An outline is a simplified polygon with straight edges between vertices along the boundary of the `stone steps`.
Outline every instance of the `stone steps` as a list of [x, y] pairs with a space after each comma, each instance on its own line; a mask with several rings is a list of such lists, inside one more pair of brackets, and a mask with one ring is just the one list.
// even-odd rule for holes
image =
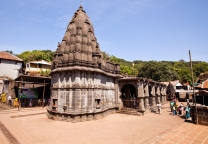
[[157, 106], [154, 106], [150, 108], [150, 111], [153, 112], [158, 112], [158, 110]]
[[133, 115], [137, 115], [138, 116], [139, 115], [137, 111], [137, 109], [129, 108], [122, 108], [121, 110], [117, 111], [117, 113], [124, 114]]

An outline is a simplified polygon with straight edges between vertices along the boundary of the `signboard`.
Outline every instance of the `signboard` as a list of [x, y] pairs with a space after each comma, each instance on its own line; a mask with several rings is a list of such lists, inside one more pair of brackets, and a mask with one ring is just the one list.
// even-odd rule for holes
[[23, 91], [22, 95], [19, 90], [18, 94], [18, 97], [25, 98], [38, 98], [38, 88], [23, 88], [22, 93]]

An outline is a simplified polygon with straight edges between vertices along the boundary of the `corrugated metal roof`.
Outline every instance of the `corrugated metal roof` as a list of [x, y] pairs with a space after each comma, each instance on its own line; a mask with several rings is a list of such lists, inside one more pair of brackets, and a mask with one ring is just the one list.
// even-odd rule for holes
[[31, 61], [27, 63], [41, 64], [50, 65], [52, 64], [44, 60], [39, 60], [41, 61]]

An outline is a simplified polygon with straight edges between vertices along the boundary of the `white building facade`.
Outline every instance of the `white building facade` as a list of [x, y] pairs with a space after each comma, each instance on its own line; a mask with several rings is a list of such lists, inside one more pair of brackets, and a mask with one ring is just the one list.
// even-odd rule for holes
[[22, 59], [20, 59], [17, 57], [13, 55], [9, 54], [5, 52], [0, 52], [0, 77], [6, 76], [12, 79], [13, 79], [17, 78], [22, 68], [22, 63], [23, 63]]

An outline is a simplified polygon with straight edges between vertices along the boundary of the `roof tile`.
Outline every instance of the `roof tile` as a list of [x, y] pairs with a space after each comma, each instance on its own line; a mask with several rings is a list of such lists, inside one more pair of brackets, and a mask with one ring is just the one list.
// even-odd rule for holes
[[3, 51], [1, 51], [0, 54], [0, 59], [5, 59], [17, 61], [23, 61], [23, 60], [13, 55]]

